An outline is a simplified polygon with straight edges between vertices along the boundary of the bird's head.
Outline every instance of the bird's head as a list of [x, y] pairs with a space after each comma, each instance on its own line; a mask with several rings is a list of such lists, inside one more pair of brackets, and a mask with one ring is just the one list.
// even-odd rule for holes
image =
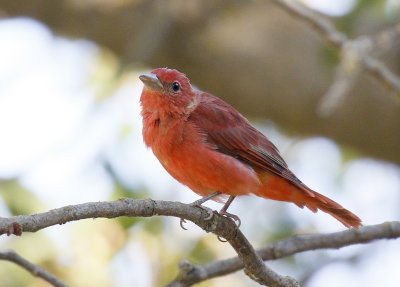
[[196, 94], [185, 74], [173, 69], [162, 68], [158, 68], [147, 74], [140, 75], [140, 79], [144, 84], [141, 101], [142, 101], [142, 106], [144, 101], [148, 101], [154, 105], [155, 104], [161, 105], [165, 108], [170, 109], [170, 112], [186, 113], [187, 115], [197, 105], [196, 98]]

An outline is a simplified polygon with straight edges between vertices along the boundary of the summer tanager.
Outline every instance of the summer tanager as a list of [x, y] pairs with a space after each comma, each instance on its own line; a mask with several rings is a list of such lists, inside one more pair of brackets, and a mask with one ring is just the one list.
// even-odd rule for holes
[[238, 217], [227, 212], [227, 208], [236, 196], [251, 194], [270, 199], [291, 202], [302, 208], [306, 207], [315, 212], [319, 209], [333, 216], [348, 228], [361, 226], [361, 219], [332, 200], [310, 189], [292, 173], [274, 145], [260, 132], [251, 125], [247, 119], [231, 106], [217, 97], [192, 87], [187, 77], [179, 71], [165, 68], [160, 68], [140, 76], [144, 86], [140, 101], [142, 108], [144, 142], [153, 152], [165, 169], [177, 180], [204, 198], [192, 203], [199, 206], [209, 199], [220, 200], [226, 195], [231, 196], [219, 213], [240, 221]]

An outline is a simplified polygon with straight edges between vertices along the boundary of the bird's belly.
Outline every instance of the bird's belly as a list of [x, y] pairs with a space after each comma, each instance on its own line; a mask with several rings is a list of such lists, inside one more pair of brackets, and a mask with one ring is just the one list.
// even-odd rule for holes
[[219, 191], [225, 194], [237, 196], [255, 192], [260, 186], [260, 182], [256, 173], [252, 168], [232, 157], [221, 153], [204, 144], [192, 145], [186, 143], [178, 148], [168, 153], [161, 153], [155, 152], [161, 163], [170, 174], [177, 180], [190, 188], [195, 192], [203, 196], [214, 192]]

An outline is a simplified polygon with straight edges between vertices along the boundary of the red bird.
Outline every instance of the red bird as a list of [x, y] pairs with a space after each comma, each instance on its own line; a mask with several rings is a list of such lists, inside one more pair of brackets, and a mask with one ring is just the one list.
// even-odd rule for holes
[[227, 212], [227, 208], [235, 197], [252, 193], [258, 196], [275, 200], [291, 202], [302, 208], [306, 207], [315, 212], [319, 209], [331, 215], [347, 227], [358, 227], [362, 226], [360, 218], [330, 199], [310, 189], [292, 173], [274, 145], [260, 132], [251, 125], [247, 119], [231, 106], [217, 97], [193, 88], [185, 75], [176, 70], [161, 68], [153, 70], [150, 74], [144, 74], [139, 77], [145, 85], [140, 99], [142, 108], [144, 142], [153, 152], [167, 171], [177, 180], [204, 198], [192, 203], [197, 206], [212, 198], [220, 201], [224, 194], [230, 196], [220, 213], [240, 221], [238, 217]]

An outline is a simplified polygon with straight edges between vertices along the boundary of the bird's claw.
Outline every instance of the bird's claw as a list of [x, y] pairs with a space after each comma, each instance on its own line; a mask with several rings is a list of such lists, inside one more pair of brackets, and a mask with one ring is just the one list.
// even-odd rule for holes
[[206, 211], [207, 211], [208, 215], [208, 216], [203, 219], [207, 221], [212, 219], [214, 215], [214, 214], [213, 210], [209, 208], [197, 203], [194, 203], [190, 205], [197, 207]]
[[[206, 211], [207, 211], [208, 215], [208, 216], [203, 219], [207, 221], [212, 219], [214, 215], [214, 214], [213, 210], [200, 204], [196, 202], [191, 203], [193, 204], [189, 204], [192, 206], [197, 207]], [[180, 220], [180, 225], [182, 229], [187, 230], [184, 226], [183, 224], [186, 223], [186, 220], [182, 218]]]
[[223, 210], [221, 210], [219, 214], [232, 219], [236, 222], [237, 222], [237, 227], [238, 229], [241, 225], [241, 221], [240, 218], [236, 215], [229, 213]]
[[186, 220], [182, 218], [180, 220], [180, 225], [183, 230], [187, 230], [187, 228], [185, 228], [183, 224], [186, 223]]
[[[218, 213], [221, 215], [232, 219], [236, 222], [237, 222], [236, 228], [239, 229], [240, 225], [241, 227], [241, 222], [240, 218], [236, 215], [229, 213], [224, 210], [222, 210]], [[229, 240], [223, 239], [219, 236], [217, 236], [217, 238], [220, 242], [224, 243], [228, 241]]]
[[222, 239], [220, 236], [217, 236], [217, 238], [220, 242], [225, 243], [229, 240]]

